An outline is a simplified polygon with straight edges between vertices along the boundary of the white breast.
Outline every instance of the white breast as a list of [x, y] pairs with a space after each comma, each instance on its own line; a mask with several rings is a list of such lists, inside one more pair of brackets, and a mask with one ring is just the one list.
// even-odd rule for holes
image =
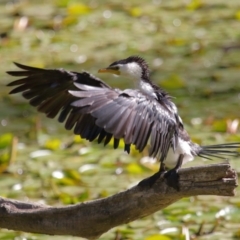
[[150, 96], [157, 99], [157, 98], [156, 94], [155, 94], [153, 89], [151, 85], [148, 83], [141, 80], [140, 82], [139, 80], [139, 84], [138, 88], [143, 92], [149, 96]]
[[193, 160], [194, 158], [194, 157], [191, 153], [191, 147], [188, 142], [184, 141], [183, 140], [179, 138], [178, 146], [177, 147], [174, 152], [172, 148], [170, 148], [167, 156], [164, 162], [167, 167], [172, 168], [176, 166], [178, 159], [180, 154], [184, 154], [183, 164], [185, 164], [188, 162]]

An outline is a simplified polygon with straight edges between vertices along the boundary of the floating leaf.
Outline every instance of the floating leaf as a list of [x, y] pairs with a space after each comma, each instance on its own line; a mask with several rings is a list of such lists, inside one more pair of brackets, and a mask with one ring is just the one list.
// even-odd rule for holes
[[71, 0], [59, 0], [55, 2], [57, 3], [56, 4], [60, 7], [67, 7], [70, 1]]
[[63, 186], [74, 186], [79, 182], [75, 180], [70, 178], [64, 177], [62, 178], [57, 180], [57, 184]]
[[236, 19], [240, 20], [240, 10], [238, 10], [235, 15]]
[[[120, 228], [122, 229], [117, 229], [116, 232], [122, 234], [120, 235], [126, 236], [132, 234], [134, 234], [134, 230], [127, 228]], [[129, 239], [128, 237], [127, 239]], [[132, 239], [131, 237], [130, 239]]]
[[143, 170], [139, 165], [135, 163], [130, 163], [132, 164], [127, 165], [126, 169], [128, 173], [135, 174], [139, 174], [143, 172]]
[[67, 8], [69, 14], [72, 15], [78, 15], [87, 14], [89, 13], [91, 9], [86, 5], [84, 4], [79, 3], [75, 4], [70, 4], [72, 5], [68, 6], [68, 10]]
[[172, 239], [164, 235], [160, 234], [155, 234], [153, 235], [152, 235], [144, 239], [145, 240], [170, 240]]
[[105, 189], [103, 190], [99, 193], [99, 197], [102, 198], [108, 197], [109, 196], [109, 192]]
[[74, 138], [74, 143], [82, 143], [84, 141], [79, 135], [75, 135]]
[[171, 38], [166, 42], [170, 45], [177, 46], [181, 46], [186, 45], [186, 39], [174, 37], [175, 38]]
[[227, 125], [225, 120], [216, 120], [218, 121], [214, 121], [212, 127], [213, 131], [220, 132], [226, 132], [227, 128]]
[[59, 196], [59, 197], [62, 202], [63, 203], [67, 205], [68, 204], [72, 204], [72, 196], [68, 194], [64, 193], [61, 193]]
[[0, 163], [5, 163], [9, 161], [10, 157], [9, 153], [5, 152], [5, 153], [0, 154]]
[[0, 136], [0, 149], [3, 149], [11, 145], [12, 140], [13, 136], [11, 133], [7, 133]]
[[77, 23], [78, 19], [76, 16], [68, 16], [64, 18], [62, 22], [63, 25], [66, 26], [73, 25]]
[[61, 199], [62, 203], [67, 204], [74, 204], [85, 201], [89, 199], [89, 191], [87, 190], [85, 191], [84, 191], [77, 196], [72, 196], [72, 195], [67, 193], [63, 193], [63, 192], [58, 195], [59, 198]]
[[134, 17], [138, 17], [142, 15], [142, 12], [141, 8], [137, 7], [132, 7], [134, 8], [131, 8], [129, 12], [130, 12], [130, 14]]
[[5, 152], [1, 154], [0, 155], [0, 173], [4, 172], [8, 167], [9, 165], [10, 160], [10, 156], [9, 153]]
[[87, 190], [83, 192], [76, 198], [76, 202], [74, 203], [76, 203], [88, 200], [89, 198], [89, 191]]
[[74, 180], [80, 181], [81, 178], [80, 175], [79, 171], [78, 171], [74, 169], [69, 169], [64, 171], [66, 177], [70, 178]]
[[61, 144], [61, 141], [58, 139], [50, 139], [52, 140], [48, 140], [46, 141], [44, 146], [48, 149], [53, 150], [59, 149]]
[[190, 1], [190, 2], [187, 6], [188, 11], [189, 10], [193, 10], [191, 11], [196, 10], [202, 7], [203, 5], [202, 1], [200, 0], [194, 0]]

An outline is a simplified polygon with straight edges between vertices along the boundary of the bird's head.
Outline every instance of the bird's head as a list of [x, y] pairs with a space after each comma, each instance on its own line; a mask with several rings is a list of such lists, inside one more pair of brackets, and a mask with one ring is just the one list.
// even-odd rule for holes
[[117, 61], [116, 61], [111, 64], [106, 68], [101, 69], [97, 72], [102, 73], [113, 73], [113, 74], [125, 76], [135, 80], [139, 80], [141, 79], [148, 80], [149, 78], [149, 69], [147, 64], [145, 60], [142, 58], [138, 56], [131, 56], [127, 58]]

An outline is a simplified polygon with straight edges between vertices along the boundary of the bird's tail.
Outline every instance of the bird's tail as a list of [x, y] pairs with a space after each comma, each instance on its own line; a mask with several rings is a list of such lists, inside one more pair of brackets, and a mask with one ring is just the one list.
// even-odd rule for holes
[[211, 160], [213, 159], [211, 158], [227, 159], [230, 157], [235, 157], [240, 156], [240, 142], [237, 142], [233, 143], [229, 143], [213, 145], [204, 146], [200, 146], [199, 150], [197, 154], [198, 156]]

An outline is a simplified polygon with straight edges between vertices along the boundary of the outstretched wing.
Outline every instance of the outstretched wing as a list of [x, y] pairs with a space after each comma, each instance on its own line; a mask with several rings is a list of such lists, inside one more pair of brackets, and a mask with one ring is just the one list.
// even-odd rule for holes
[[[23, 97], [29, 100], [29, 103], [33, 106], [37, 107], [38, 111], [45, 113], [50, 118], [54, 118], [58, 113], [61, 110], [69, 108], [70, 104], [75, 98], [67, 91], [78, 89], [74, 86], [74, 82], [79, 82], [91, 86], [111, 88], [99, 79], [86, 72], [81, 73], [66, 71], [63, 69], [56, 69], [52, 70], [36, 68], [27, 66], [17, 63], [14, 64], [25, 71], [8, 71], [7, 73], [13, 76], [24, 77], [20, 79], [12, 82], [6, 86], [18, 86], [9, 93], [12, 94], [22, 92]], [[58, 120], [62, 123], [61, 119]]]
[[117, 89], [113, 89], [99, 79], [86, 72], [79, 73], [66, 71], [62, 69], [50, 70], [35, 68], [16, 63], [17, 66], [26, 71], [9, 71], [8, 74], [15, 76], [24, 76], [20, 79], [12, 82], [7, 86], [18, 86], [9, 93], [15, 93], [22, 92], [23, 97], [29, 100], [30, 104], [37, 107], [38, 111], [43, 112], [49, 117], [53, 118], [59, 113], [58, 121], [65, 122], [65, 128], [69, 130], [74, 128], [74, 133], [91, 141], [97, 138], [99, 143], [104, 141], [105, 146], [114, 137], [114, 147], [117, 148], [121, 137], [125, 143], [125, 150], [129, 152], [131, 144], [134, 144], [139, 151], [142, 151], [150, 139], [150, 149], [149, 156], [158, 157], [164, 160], [171, 144], [174, 148], [177, 143], [178, 133], [178, 120], [175, 113], [155, 100], [151, 99], [137, 90], [128, 90], [122, 91]]

